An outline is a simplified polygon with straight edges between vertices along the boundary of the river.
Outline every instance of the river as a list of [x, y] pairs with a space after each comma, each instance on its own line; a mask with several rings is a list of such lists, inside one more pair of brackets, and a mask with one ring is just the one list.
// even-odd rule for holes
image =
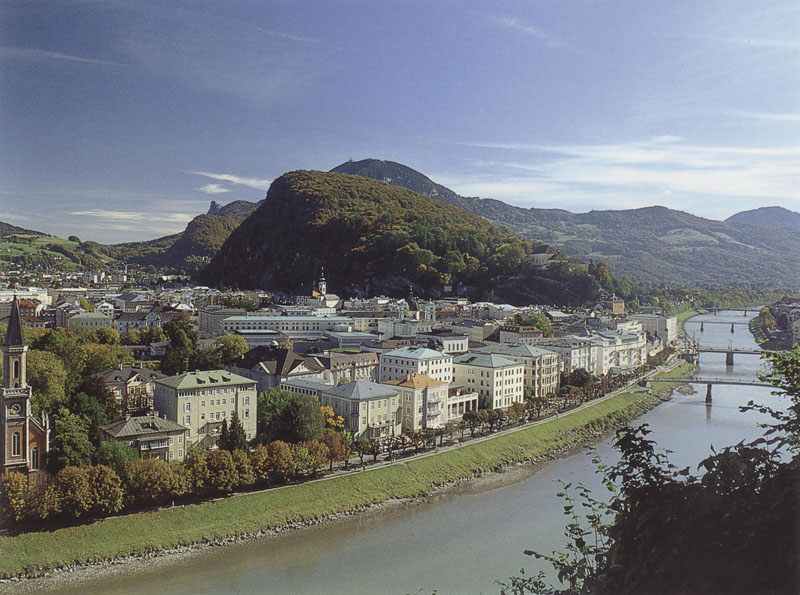
[[[169, 563], [150, 565], [68, 586], [69, 591], [89, 594], [200, 593], [400, 593], [498, 593], [496, 579], [504, 580], [524, 567], [528, 573], [548, 568], [522, 553], [525, 548], [545, 552], [564, 546], [562, 500], [556, 497], [558, 479], [592, 486], [596, 495], [604, 495], [589, 455], [584, 450], [533, 469], [517, 469], [430, 499], [423, 504], [354, 517], [343, 521], [225, 547], [211, 548]], [[697, 463], [710, 454], [710, 446], [721, 447], [760, 436], [757, 423], [765, 419], [757, 413], [740, 414], [738, 407], [752, 398], [766, 403], [772, 398], [769, 388], [717, 385], [713, 386], [713, 406], [705, 406], [705, 385], [696, 385], [696, 394], [674, 394], [673, 399], [643, 416], [639, 422], [648, 423], [659, 446], [672, 451], [671, 462], [696, 469]], [[732, 335], [729, 324], [706, 324], [703, 333], [699, 332], [700, 320], [744, 323], [752, 317], [735, 311], [691, 318], [685, 329], [706, 347], [758, 348], [745, 325], [737, 325]], [[757, 355], [736, 355], [734, 368], [725, 368], [725, 354], [701, 354], [699, 377], [715, 378], [726, 376], [752, 380], [762, 365]], [[609, 439], [596, 444], [597, 451], [608, 464], [616, 459]]]

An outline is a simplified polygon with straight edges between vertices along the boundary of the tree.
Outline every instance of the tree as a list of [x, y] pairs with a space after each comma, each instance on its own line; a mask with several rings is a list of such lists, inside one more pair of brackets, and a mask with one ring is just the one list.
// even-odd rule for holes
[[325, 422], [325, 428], [339, 430], [344, 429], [344, 421], [343, 417], [335, 413], [332, 407], [328, 406], [322, 406], [321, 409]]
[[89, 343], [85, 343], [82, 348], [84, 352], [84, 367], [81, 373], [86, 376], [114, 368], [126, 361], [131, 361], [131, 359], [120, 345], [111, 344]]
[[118, 420], [122, 418], [122, 414], [121, 405], [118, 403], [115, 395], [108, 387], [102, 378], [98, 377], [86, 377], [78, 387], [78, 391], [82, 392], [92, 398], [104, 408], [109, 422]]
[[108, 416], [104, 407], [93, 398], [82, 392], [79, 392], [74, 394], [70, 400], [69, 407], [72, 413], [79, 416], [88, 422], [87, 430], [89, 439], [94, 447], [99, 444], [99, 428], [109, 423]]
[[267, 447], [262, 444], [257, 444], [250, 454], [250, 461], [256, 481], [267, 481], [269, 477], [269, 452]]
[[67, 395], [71, 394], [81, 381], [81, 374], [84, 368], [85, 356], [80, 340], [75, 334], [63, 328], [49, 330], [30, 344], [32, 349], [50, 352], [60, 359], [66, 372], [65, 391]]
[[578, 368], [566, 376], [562, 385], [566, 385], [581, 388], [591, 385], [596, 381], [595, 377], [584, 368]]
[[225, 335], [218, 338], [215, 342], [221, 360], [224, 364], [228, 364], [232, 362], [237, 358], [246, 353], [250, 349], [247, 343], [243, 337], [239, 335]]
[[0, 476], [0, 510], [1, 516], [5, 519], [9, 519], [15, 523], [21, 522], [28, 515], [28, 483], [27, 478], [24, 474], [16, 472], [9, 472]]
[[111, 468], [104, 465], [96, 465], [88, 468], [87, 474], [90, 496], [89, 512], [94, 515], [105, 516], [119, 512], [123, 508], [124, 493], [120, 476]]
[[92, 508], [92, 495], [87, 470], [69, 465], [59, 471], [56, 475], [54, 481], [58, 494], [62, 514], [69, 518], [77, 518], [87, 513]]
[[306, 442], [319, 438], [324, 431], [325, 423], [317, 398], [309, 395], [302, 395], [292, 394], [278, 417], [278, 437], [285, 441], [293, 443]]
[[29, 349], [27, 360], [27, 380], [33, 390], [32, 400], [31, 401], [33, 413], [38, 416], [42, 411], [53, 413], [66, 404], [67, 400], [65, 390], [67, 378], [67, 373], [61, 360], [56, 354], [36, 349]]
[[257, 424], [258, 440], [263, 444], [268, 444], [272, 441], [277, 438], [278, 430], [278, 420], [283, 410], [287, 404], [292, 393], [274, 388], [267, 391], [258, 393], [257, 402]]
[[120, 474], [125, 490], [127, 505], [140, 506], [150, 505], [164, 501], [171, 496], [174, 483], [173, 473], [169, 463], [158, 458], [152, 458], [132, 462], [126, 461], [122, 463]]
[[246, 488], [252, 486], [255, 482], [255, 477], [253, 467], [246, 451], [238, 449], [232, 452], [232, 458], [237, 476], [236, 488]]
[[47, 459], [56, 470], [68, 465], [75, 466], [85, 466], [90, 463], [93, 453], [93, 447], [89, 437], [89, 422], [86, 418], [72, 413], [65, 408], [61, 408], [54, 420], [54, 428], [51, 441], [51, 450]]
[[232, 452], [236, 450], [241, 450], [246, 452], [248, 449], [248, 443], [246, 437], [246, 433], [236, 411], [232, 414], [230, 426], [227, 424], [227, 420], [223, 421], [222, 431], [217, 443], [220, 448]]
[[312, 462], [308, 447], [309, 442], [302, 442], [296, 443], [290, 445], [294, 467], [294, 472], [296, 475], [310, 470]]
[[340, 433], [329, 429], [320, 439], [320, 441], [328, 450], [329, 455], [330, 471], [333, 471], [333, 466], [335, 462], [344, 460], [348, 454]]
[[217, 348], [211, 347], [210, 348], [200, 349], [193, 351], [189, 358], [188, 369], [201, 370], [216, 370], [224, 367], [223, 361], [220, 356], [220, 352]]
[[139, 460], [139, 454], [135, 449], [125, 442], [107, 441], [101, 442], [95, 453], [95, 463], [99, 465], [105, 465], [113, 469], [118, 469], [124, 461], [134, 461]]
[[209, 471], [207, 463], [208, 452], [200, 449], [192, 449], [186, 455], [183, 465], [187, 472], [191, 492], [200, 493], [206, 490], [209, 483]]
[[161, 366], [161, 370], [168, 375], [176, 375], [187, 371], [190, 359], [194, 356], [194, 349], [191, 342], [182, 329], [179, 328], [174, 331]]
[[305, 444], [308, 455], [308, 467], [310, 468], [312, 475], [316, 475], [317, 471], [330, 462], [332, 467], [332, 458], [329, 450], [325, 443], [320, 440], [313, 440]]
[[124, 345], [141, 345], [145, 344], [142, 339], [142, 331], [138, 329], [133, 328], [126, 331], [120, 338], [120, 343]]
[[208, 487], [214, 491], [223, 492], [228, 492], [234, 489], [238, 483], [239, 479], [231, 453], [225, 450], [210, 451], [207, 458], [207, 463], [209, 474], [209, 480]]
[[108, 327], [102, 327], [88, 332], [85, 337], [87, 342], [109, 345], [118, 345], [120, 342], [120, 334], [116, 329]]
[[295, 463], [292, 449], [288, 443], [279, 440], [271, 442], [267, 447], [268, 453], [268, 467], [271, 476], [284, 481], [290, 476], [294, 474], [295, 468]]

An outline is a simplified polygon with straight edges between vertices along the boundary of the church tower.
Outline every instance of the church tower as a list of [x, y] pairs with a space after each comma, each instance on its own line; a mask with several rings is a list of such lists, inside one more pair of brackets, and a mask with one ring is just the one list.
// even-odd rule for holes
[[0, 431], [2, 438], [0, 445], [0, 474], [10, 471], [30, 472], [38, 470], [49, 447], [49, 423], [44, 414], [40, 422], [31, 415], [31, 398], [32, 390], [26, 380], [26, 360], [28, 348], [25, 344], [22, 329], [22, 322], [17, 298], [14, 295], [8, 327], [2, 348], [3, 358], [3, 383], [0, 389]]
[[320, 278], [317, 283], [318, 292], [323, 296], [327, 294], [327, 283], [325, 277], [324, 270], [324, 266], [321, 270]]

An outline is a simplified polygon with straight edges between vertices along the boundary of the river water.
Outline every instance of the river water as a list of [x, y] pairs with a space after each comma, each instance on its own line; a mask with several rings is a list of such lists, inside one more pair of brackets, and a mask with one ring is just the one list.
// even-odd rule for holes
[[[429, 502], [376, 514], [368, 514], [322, 526], [220, 548], [212, 548], [173, 562], [150, 566], [69, 586], [71, 592], [98, 594], [184, 593], [188, 594], [249, 593], [398, 593], [498, 593], [497, 579], [504, 580], [524, 567], [529, 574], [548, 567], [522, 553], [525, 548], [547, 553], [564, 546], [562, 500], [556, 497], [558, 479], [592, 486], [596, 495], [604, 495], [590, 456], [585, 450], [532, 469], [516, 469], [482, 485], [472, 486], [432, 498]], [[710, 454], [711, 445], [718, 448], [760, 436], [759, 422], [765, 419], [756, 413], [741, 414], [737, 408], [751, 399], [766, 402], [773, 398], [769, 388], [714, 385], [712, 406], [705, 406], [705, 385], [696, 385], [696, 394], [674, 394], [673, 399], [643, 416], [638, 423], [648, 423], [659, 446], [674, 452], [669, 456], [674, 465], [696, 467], [697, 463]], [[732, 335], [729, 322], [746, 323], [753, 313], [725, 312], [694, 318], [686, 324], [686, 330], [706, 347], [758, 348], [744, 324], [737, 324]], [[737, 355], [733, 369], [725, 366], [725, 354], [701, 354], [698, 377], [754, 379], [762, 364], [757, 355]], [[595, 445], [606, 464], [617, 460], [609, 439]], [[699, 332], [700, 320], [729, 323], [704, 325], [704, 332]]]

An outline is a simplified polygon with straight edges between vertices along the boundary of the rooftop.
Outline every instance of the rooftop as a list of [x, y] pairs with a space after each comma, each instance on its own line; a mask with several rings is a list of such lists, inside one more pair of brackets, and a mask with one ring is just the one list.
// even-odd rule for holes
[[233, 373], [228, 372], [224, 370], [212, 370], [210, 371], [195, 371], [156, 380], [156, 382], [174, 389], [181, 389], [202, 388], [227, 385], [238, 385], [242, 384], [255, 385], [255, 381]]
[[359, 380], [357, 381], [324, 389], [325, 394], [351, 400], [367, 400], [381, 398], [393, 397], [397, 395], [396, 391], [383, 385], [367, 380]]
[[420, 360], [446, 357], [445, 355], [438, 351], [424, 347], [412, 346], [405, 346], [387, 352], [382, 355], [386, 356], [397, 357]]
[[429, 387], [436, 387], [445, 385], [449, 383], [436, 380], [426, 375], [413, 373], [411, 374], [394, 380], [382, 382], [383, 384], [407, 388], [419, 389]]
[[99, 429], [117, 438], [140, 437], [156, 434], [161, 434], [188, 430], [183, 426], [164, 418], [153, 415], [132, 417], [108, 424]]
[[502, 368], [512, 366], [521, 366], [522, 364], [492, 353], [468, 353], [454, 358], [453, 364], [469, 365], [490, 368]]

